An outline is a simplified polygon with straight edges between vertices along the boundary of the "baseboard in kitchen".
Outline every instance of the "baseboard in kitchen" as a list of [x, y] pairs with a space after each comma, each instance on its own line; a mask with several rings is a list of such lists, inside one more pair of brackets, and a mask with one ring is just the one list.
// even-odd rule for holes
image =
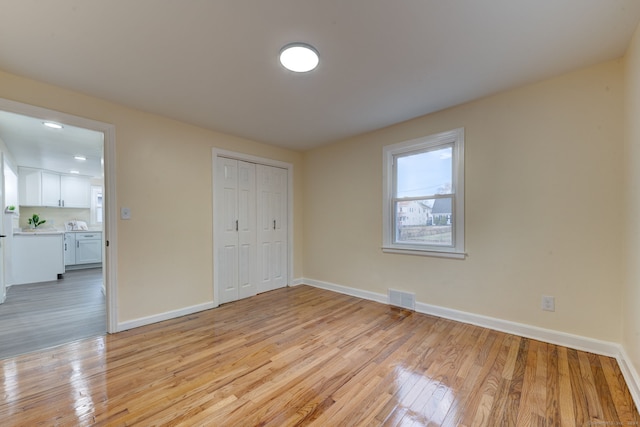
[[89, 264], [84, 264], [66, 265], [65, 268], [66, 271], [95, 268], [100, 268], [102, 267], [102, 263], [91, 263]]

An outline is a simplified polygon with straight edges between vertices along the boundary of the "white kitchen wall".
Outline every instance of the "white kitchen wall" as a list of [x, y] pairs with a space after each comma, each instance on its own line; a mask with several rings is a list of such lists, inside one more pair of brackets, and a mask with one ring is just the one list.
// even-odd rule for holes
[[4, 200], [5, 207], [10, 206], [18, 206], [18, 178], [17, 174], [6, 159], [7, 155], [5, 153], [4, 170], [4, 174], [5, 202]]
[[39, 215], [41, 219], [45, 219], [47, 222], [38, 228], [64, 230], [64, 225], [66, 221], [73, 220], [85, 221], [88, 225], [90, 221], [90, 209], [59, 208], [49, 207], [29, 207], [21, 206], [20, 211], [19, 228], [29, 228], [28, 220], [34, 213]]

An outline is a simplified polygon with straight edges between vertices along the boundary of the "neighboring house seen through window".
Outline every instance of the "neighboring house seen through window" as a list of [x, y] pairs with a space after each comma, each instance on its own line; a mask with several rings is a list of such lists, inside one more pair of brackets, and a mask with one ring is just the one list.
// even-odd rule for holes
[[446, 132], [388, 146], [384, 148], [384, 173], [383, 250], [387, 252], [406, 253], [458, 258], [464, 258], [464, 128]]

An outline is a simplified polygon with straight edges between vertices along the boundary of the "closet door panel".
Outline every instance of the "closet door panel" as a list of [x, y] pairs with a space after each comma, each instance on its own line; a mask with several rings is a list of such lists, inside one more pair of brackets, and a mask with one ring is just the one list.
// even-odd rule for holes
[[215, 215], [219, 216], [216, 237], [218, 247], [217, 280], [218, 293], [221, 304], [256, 294], [256, 197], [255, 164], [219, 157], [217, 161], [217, 176], [218, 196]]
[[257, 183], [259, 198], [258, 210], [260, 221], [258, 233], [258, 243], [262, 248], [258, 257], [260, 275], [258, 283], [258, 291], [263, 292], [286, 286], [287, 282], [287, 218], [286, 214], [287, 196], [287, 170], [258, 164], [257, 169], [258, 179]]
[[238, 270], [237, 245], [231, 245], [223, 247], [220, 254], [220, 261], [223, 266], [220, 271], [221, 295], [221, 303], [233, 301], [238, 299], [238, 289], [237, 285], [238, 279]]
[[239, 289], [239, 298], [245, 298], [257, 294], [257, 285], [256, 281], [257, 273], [256, 227], [257, 223], [256, 198], [256, 164], [239, 161], [238, 166], [239, 173], [238, 184], [239, 205], [238, 220], [238, 236], [240, 256], [239, 271], [239, 281], [238, 285]]
[[216, 214], [221, 216], [218, 220], [222, 224], [219, 228], [218, 259], [218, 282], [220, 302], [224, 303], [238, 299], [238, 241], [236, 227], [236, 221], [238, 213], [238, 198], [237, 161], [221, 158], [217, 159], [217, 180], [221, 196]]
[[256, 294], [250, 290], [254, 282], [252, 279], [251, 269], [253, 265], [251, 253], [252, 249], [250, 245], [240, 245], [239, 250], [238, 277], [238, 299], [243, 298]]
[[265, 292], [269, 290], [268, 285], [270, 280], [271, 272], [270, 274], [271, 256], [271, 247], [270, 243], [264, 243], [264, 241], [261, 245], [260, 257], [260, 272], [259, 291]]
[[287, 170], [279, 168], [272, 168], [273, 183], [272, 192], [272, 209], [275, 222], [275, 226], [272, 234], [273, 252], [272, 289], [284, 287], [288, 284], [287, 275], [287, 231], [288, 227], [287, 208]]

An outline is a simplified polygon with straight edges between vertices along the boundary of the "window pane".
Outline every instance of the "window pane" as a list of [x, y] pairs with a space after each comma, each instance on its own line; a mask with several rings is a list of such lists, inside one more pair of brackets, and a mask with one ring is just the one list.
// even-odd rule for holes
[[433, 245], [446, 246], [453, 246], [452, 230], [454, 218], [452, 210], [452, 198], [446, 197], [445, 198], [429, 199], [406, 201], [397, 201], [395, 208], [396, 243]]
[[450, 194], [452, 191], [452, 147], [448, 146], [443, 148], [411, 155], [402, 156], [396, 158], [397, 171], [396, 180], [396, 198], [428, 196], [438, 194]]

